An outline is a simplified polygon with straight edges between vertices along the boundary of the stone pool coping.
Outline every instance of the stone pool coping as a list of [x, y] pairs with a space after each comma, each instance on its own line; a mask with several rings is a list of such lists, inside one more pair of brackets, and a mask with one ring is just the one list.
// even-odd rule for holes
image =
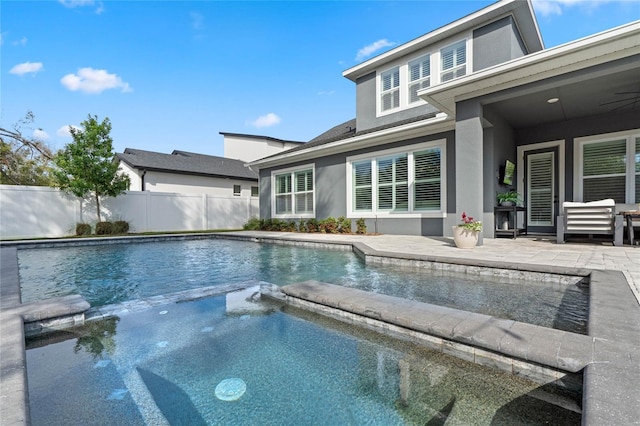
[[[309, 238], [292, 237], [258, 232], [231, 233], [193, 234], [112, 238], [10, 242], [0, 244], [1, 259], [0, 270], [0, 307], [2, 315], [0, 335], [0, 345], [3, 355], [0, 361], [2, 411], [0, 415], [3, 424], [28, 424], [28, 396], [24, 348], [24, 330], [22, 317], [18, 315], [5, 315], [5, 311], [20, 302], [17, 257], [17, 248], [48, 247], [60, 245], [91, 245], [95, 244], [217, 238], [288, 244], [297, 244], [315, 247], [331, 247], [352, 250], [367, 262], [403, 262], [411, 264], [415, 262], [444, 265], [468, 265], [488, 268], [511, 269], [517, 271], [590, 277], [590, 303], [589, 336], [592, 340], [591, 361], [584, 369], [582, 424], [634, 424], [640, 416], [640, 394], [637, 390], [640, 379], [640, 309], [623, 273], [616, 271], [606, 271], [558, 266], [443, 256], [431, 253], [416, 254], [375, 250], [361, 240], [350, 240], [348, 236], [324, 239], [320, 235]], [[23, 363], [5, 362], [5, 353], [19, 355]]]

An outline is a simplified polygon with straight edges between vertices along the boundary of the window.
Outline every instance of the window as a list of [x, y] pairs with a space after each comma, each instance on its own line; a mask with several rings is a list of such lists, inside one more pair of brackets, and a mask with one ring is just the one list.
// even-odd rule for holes
[[241, 194], [241, 185], [233, 185], [233, 195], [236, 196], [240, 196]]
[[254, 197], [258, 197], [259, 195], [259, 187], [257, 186], [251, 186], [251, 196]]
[[408, 211], [408, 162], [406, 153], [395, 157], [380, 159], [377, 161], [378, 171], [378, 201], [377, 206], [380, 211], [388, 210], [391, 211]]
[[416, 93], [420, 90], [430, 86], [430, 58], [428, 55], [413, 61], [409, 62], [408, 71], [409, 69], [409, 103], [413, 103], [421, 100]]
[[443, 152], [446, 141], [438, 141], [378, 153], [371, 157], [358, 156], [347, 159], [347, 166], [350, 170], [348, 188], [350, 195], [350, 211], [354, 216], [369, 213], [377, 215], [398, 213], [424, 215], [444, 213], [444, 163]]
[[289, 215], [301, 217], [313, 217], [314, 213], [314, 173], [313, 168], [306, 168], [302, 170], [279, 171], [272, 174], [275, 202], [273, 208], [273, 212], [275, 216], [284, 216]]
[[414, 206], [415, 210], [438, 211], [441, 209], [441, 181], [442, 177], [441, 168], [441, 153], [440, 148], [434, 148], [414, 153], [414, 183], [415, 187], [414, 194]]
[[394, 68], [394, 69], [387, 71], [381, 75], [381, 110], [384, 111], [400, 107], [400, 92], [399, 88], [400, 84], [400, 76], [399, 67]]
[[464, 40], [455, 44], [442, 49], [441, 52], [441, 62], [442, 66], [441, 79], [443, 83], [454, 79], [466, 75], [466, 42]]
[[640, 135], [618, 134], [609, 137], [602, 135], [596, 140], [589, 138], [578, 142], [579, 152], [578, 192], [581, 196], [583, 202], [587, 202], [609, 198], [614, 199], [616, 203], [640, 203]]

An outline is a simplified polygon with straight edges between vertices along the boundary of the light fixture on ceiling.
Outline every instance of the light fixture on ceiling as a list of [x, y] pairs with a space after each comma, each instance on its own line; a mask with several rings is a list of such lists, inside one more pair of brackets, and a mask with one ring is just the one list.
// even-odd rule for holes
[[559, 101], [559, 98], [554, 98], [556, 97], [552, 98], [551, 98], [546, 101], [550, 104], [551, 104], [555, 103]]

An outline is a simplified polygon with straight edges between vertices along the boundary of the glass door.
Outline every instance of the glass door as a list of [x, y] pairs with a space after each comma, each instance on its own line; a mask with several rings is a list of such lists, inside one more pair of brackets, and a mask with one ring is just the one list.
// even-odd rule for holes
[[556, 220], [558, 213], [558, 207], [557, 148], [531, 151], [525, 153], [526, 181], [526, 186], [525, 197], [527, 209], [527, 220], [529, 232], [538, 233], [556, 233]]

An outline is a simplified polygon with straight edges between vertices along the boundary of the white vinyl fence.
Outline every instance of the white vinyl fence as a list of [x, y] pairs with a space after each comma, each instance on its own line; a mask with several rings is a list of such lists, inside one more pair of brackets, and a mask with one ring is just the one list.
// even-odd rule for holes
[[[101, 199], [101, 208], [102, 220], [127, 220], [130, 225], [130, 232], [181, 231], [191, 231], [215, 229], [238, 229], [250, 218], [259, 216], [258, 198], [252, 197], [223, 197], [204, 194], [189, 194], [131, 191], [117, 197]], [[94, 200], [82, 200], [53, 188], [4, 185], [0, 185], [0, 239], [19, 238], [58, 237], [75, 234], [75, 225], [80, 222], [89, 223], [94, 226], [97, 220], [96, 208]]]

